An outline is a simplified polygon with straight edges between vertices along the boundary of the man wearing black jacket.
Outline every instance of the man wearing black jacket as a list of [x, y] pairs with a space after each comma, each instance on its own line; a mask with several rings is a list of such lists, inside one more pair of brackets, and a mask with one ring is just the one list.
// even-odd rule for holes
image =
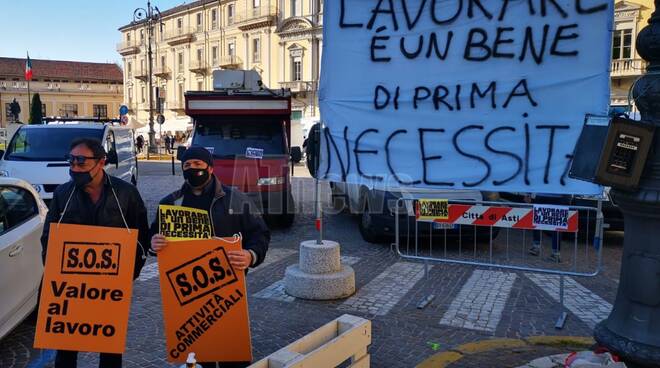
[[[239, 270], [246, 270], [250, 267], [256, 267], [264, 261], [270, 239], [270, 233], [262, 218], [252, 212], [250, 199], [242, 193], [225, 186], [213, 175], [212, 156], [209, 151], [202, 147], [194, 146], [187, 150], [181, 160], [185, 182], [182, 188], [169, 195], [160, 201], [160, 205], [175, 205], [194, 208], [208, 211], [213, 231], [214, 237], [230, 237], [241, 234], [243, 250], [227, 252], [228, 258], [233, 267]], [[158, 214], [151, 226], [151, 247], [157, 253], [168, 246], [168, 242], [163, 235], [158, 233]], [[233, 364], [222, 364], [221, 367], [238, 366], [247, 366], [249, 362]], [[216, 367], [216, 363], [202, 363], [203, 368]]]
[[[70, 165], [70, 181], [57, 187], [53, 195], [41, 236], [42, 256], [45, 263], [51, 223], [59, 223], [135, 229], [139, 230], [133, 278], [137, 278], [145, 261], [149, 238], [147, 212], [138, 190], [131, 184], [106, 174], [104, 170], [106, 159], [106, 153], [99, 139], [81, 138], [73, 141], [67, 158]], [[77, 364], [77, 352], [58, 350], [55, 361], [55, 368], [75, 368]], [[104, 368], [122, 367], [122, 354], [100, 353], [99, 367]]]

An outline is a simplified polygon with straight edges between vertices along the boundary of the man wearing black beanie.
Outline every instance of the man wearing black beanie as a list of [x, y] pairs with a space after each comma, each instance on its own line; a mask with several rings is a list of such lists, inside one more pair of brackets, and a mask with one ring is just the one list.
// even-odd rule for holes
[[[185, 182], [182, 188], [165, 197], [160, 201], [160, 205], [174, 205], [194, 208], [208, 211], [213, 228], [214, 237], [231, 237], [237, 234], [241, 234], [243, 238], [243, 250], [228, 252], [228, 258], [233, 267], [239, 270], [245, 270], [249, 267], [253, 268], [262, 263], [266, 255], [270, 238], [270, 233], [266, 225], [261, 217], [252, 213], [250, 200], [241, 192], [222, 185], [219, 179], [213, 175], [213, 161], [211, 153], [203, 147], [193, 146], [186, 150], [181, 160]], [[168, 246], [168, 242], [164, 236], [158, 233], [158, 214], [151, 226], [151, 247], [153, 251], [158, 252]], [[221, 367], [240, 367], [247, 366], [249, 362], [244, 363], [222, 364]], [[202, 363], [203, 368], [216, 367], [216, 362]]]

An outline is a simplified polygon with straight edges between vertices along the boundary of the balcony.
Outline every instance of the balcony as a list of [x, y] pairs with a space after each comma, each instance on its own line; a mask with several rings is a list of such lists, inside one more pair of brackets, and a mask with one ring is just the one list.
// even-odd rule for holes
[[272, 6], [262, 6], [258, 7], [252, 8], [243, 11], [236, 14], [234, 21], [240, 30], [247, 30], [271, 26], [275, 24], [277, 13], [276, 7]]
[[235, 55], [227, 55], [220, 58], [218, 66], [223, 68], [230, 69], [239, 69], [242, 67], [243, 63], [242, 59], [239, 57]]
[[125, 41], [117, 44], [117, 50], [120, 55], [125, 56], [139, 53], [140, 51], [140, 47], [143, 43], [143, 42], [135, 40], [131, 40], [129, 41]]
[[613, 60], [611, 64], [611, 77], [629, 77], [640, 76], [645, 72], [646, 68], [646, 62], [641, 59], [620, 59], [616, 60]]
[[316, 90], [316, 82], [310, 81], [287, 81], [285, 82], [279, 82], [281, 88], [288, 89], [292, 92], [310, 92]]
[[149, 77], [148, 69], [145, 67], [143, 68], [136, 68], [134, 75], [135, 78], [144, 81], [146, 81]]
[[199, 74], [205, 74], [208, 72], [209, 66], [204, 60], [191, 60], [190, 64], [189, 65], [189, 70], [192, 72]]
[[194, 29], [185, 27], [181, 28], [178, 28], [173, 31], [167, 33], [166, 38], [166, 42], [171, 46], [178, 45], [184, 43], [188, 43], [192, 41], [194, 34]]
[[162, 78], [167, 78], [171, 75], [171, 71], [169, 67], [165, 66], [155, 66], [153, 70], [155, 76]]

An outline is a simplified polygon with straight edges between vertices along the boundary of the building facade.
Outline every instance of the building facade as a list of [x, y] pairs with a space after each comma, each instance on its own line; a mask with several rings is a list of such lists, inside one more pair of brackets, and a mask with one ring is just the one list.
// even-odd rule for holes
[[[322, 42], [322, 0], [200, 0], [163, 11], [160, 24], [154, 26], [152, 36], [152, 81], [162, 102], [162, 112], [166, 120], [164, 131], [181, 130], [189, 121], [184, 112], [184, 92], [190, 90], [212, 90], [212, 71], [224, 69], [253, 69], [259, 72], [265, 85], [271, 89], [290, 88], [293, 95], [293, 119], [297, 120], [318, 117], [318, 99], [317, 94]], [[130, 114], [143, 124], [149, 121], [149, 89], [148, 30], [143, 22], [127, 24], [119, 29], [122, 34], [122, 42], [116, 47], [124, 62], [124, 101], [129, 108]]]
[[618, 111], [635, 111], [634, 104], [629, 94], [635, 81], [645, 73], [647, 64], [638, 54], [635, 46], [637, 34], [646, 26], [654, 9], [653, 0], [627, 0], [623, 1], [616, 1], [615, 5], [613, 38], [612, 47], [611, 78], [611, 106]]
[[[44, 116], [54, 116], [71, 117], [84, 116], [88, 117], [97, 116], [115, 118], [119, 116], [119, 108], [123, 101], [123, 75], [120, 67], [114, 64], [42, 60], [32, 59], [33, 78], [30, 84], [30, 97], [38, 92], [42, 103], [42, 112]], [[6, 127], [8, 123], [13, 122], [14, 118], [10, 112], [9, 106], [15, 98], [19, 104], [21, 111], [18, 121], [27, 122], [29, 118], [28, 97], [28, 83], [25, 79], [24, 73], [26, 60], [13, 58], [0, 58], [0, 127]]]
[[[184, 125], [190, 120], [185, 116], [183, 95], [186, 90], [212, 90], [212, 71], [220, 69], [254, 69], [260, 72], [264, 83], [271, 88], [290, 88], [293, 95], [293, 120], [313, 121], [318, 119], [318, 89], [323, 43], [323, 0], [200, 0], [164, 11], [161, 24], [156, 26], [152, 38], [153, 68], [152, 72], [153, 84], [158, 88], [166, 121], [180, 121]], [[628, 93], [635, 80], [645, 72], [646, 64], [639, 56], [635, 48], [636, 35], [646, 24], [653, 10], [653, 0], [618, 0], [615, 4], [615, 17], [611, 69], [611, 105], [619, 110], [634, 110], [634, 103], [629, 104]], [[120, 28], [122, 39], [117, 48], [124, 60], [124, 102], [129, 106], [131, 115], [143, 124], [147, 122], [149, 107], [148, 84], [147, 30], [144, 23], [132, 23]]]

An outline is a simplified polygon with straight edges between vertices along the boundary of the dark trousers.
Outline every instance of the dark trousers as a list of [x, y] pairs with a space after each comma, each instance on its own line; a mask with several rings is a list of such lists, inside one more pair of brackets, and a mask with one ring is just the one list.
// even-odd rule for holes
[[[54, 368], [77, 368], [77, 361], [78, 351], [72, 351], [58, 350], [56, 355]], [[99, 368], [122, 368], [122, 354], [100, 353]]]
[[[551, 231], [550, 234], [552, 242], [552, 249], [554, 253], [558, 253], [560, 252], [561, 240], [561, 235], [560, 233], [556, 231]], [[535, 230], [534, 232], [533, 230], [533, 241], [536, 243], [540, 243], [543, 232]]]

